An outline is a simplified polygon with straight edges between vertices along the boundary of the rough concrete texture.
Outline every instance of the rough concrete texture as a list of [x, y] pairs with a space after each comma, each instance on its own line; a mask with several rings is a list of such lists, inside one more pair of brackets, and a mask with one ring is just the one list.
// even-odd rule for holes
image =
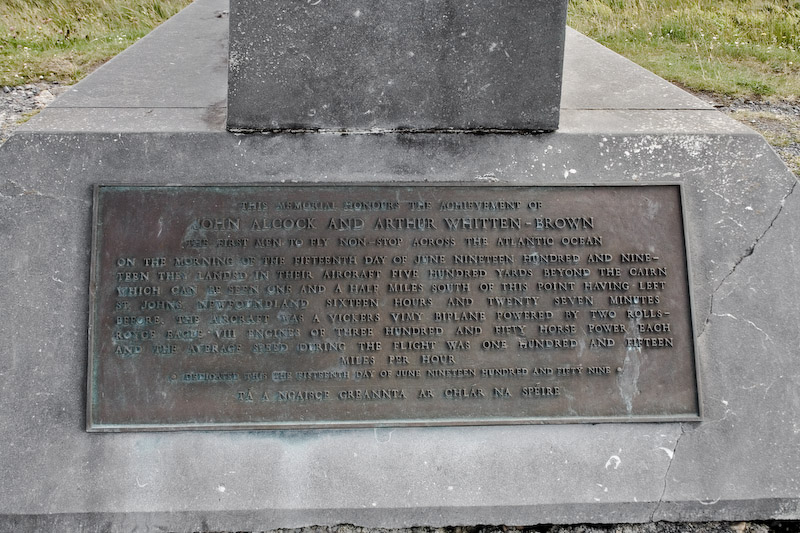
[[234, 131], [292, 129], [430, 130], [445, 129], [495, 129], [554, 130], [558, 124], [566, 0], [471, 0], [454, 4], [448, 0], [342, 0], [335, 2], [232, 0], [231, 9], [228, 111], [228, 128]]
[[[800, 372], [794, 363], [800, 344], [798, 322], [800, 209], [795, 179], [759, 136], [579, 35], [567, 33], [564, 127], [557, 133], [538, 135], [400, 134], [382, 135], [235, 135], [224, 131], [223, 111], [226, 20], [215, 15], [228, 9], [224, 0], [198, 0], [178, 16], [87, 79], [23, 127], [0, 150], [0, 296], [6, 315], [0, 323], [0, 430], [4, 440], [0, 460], [0, 527], [101, 530], [245, 530], [341, 523], [386, 527], [475, 524], [612, 523], [689, 520], [800, 519]], [[296, 431], [86, 434], [84, 425], [92, 184], [108, 182], [189, 184], [367, 180], [376, 181], [445, 181], [552, 184], [683, 182], [685, 190], [690, 262], [704, 419], [701, 423], [636, 424]], [[164, 83], [165, 76], [187, 98], [169, 99], [147, 90]], [[627, 91], [612, 98], [591, 87], [616, 86], [617, 72], [625, 72]], [[118, 108], [102, 86], [134, 77], [139, 84], [124, 84]], [[598, 65], [589, 84], [581, 64]], [[169, 50], [170, 41], [183, 48], [178, 62]], [[641, 109], [640, 101], [660, 101], [655, 108]]]

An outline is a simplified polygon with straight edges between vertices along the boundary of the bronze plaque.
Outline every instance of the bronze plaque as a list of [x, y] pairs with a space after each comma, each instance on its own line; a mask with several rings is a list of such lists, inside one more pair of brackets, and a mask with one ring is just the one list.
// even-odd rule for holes
[[87, 428], [91, 431], [342, 427], [697, 420], [699, 403], [680, 185], [602, 186], [470, 186], [459, 184], [307, 184], [228, 186], [96, 186], [93, 238]]

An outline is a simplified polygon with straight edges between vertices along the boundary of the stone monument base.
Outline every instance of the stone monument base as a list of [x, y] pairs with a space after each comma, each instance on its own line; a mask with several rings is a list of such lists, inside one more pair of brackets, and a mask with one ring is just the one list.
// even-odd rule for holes
[[[570, 523], [787, 519], [800, 519], [800, 371], [795, 363], [800, 343], [798, 326], [800, 198], [794, 193], [797, 181], [761, 137], [680, 90], [571, 30], [567, 34], [560, 130], [541, 135], [399, 134], [378, 135], [298, 134], [235, 135], [225, 131], [227, 4], [224, 0], [199, 0], [75, 87], [18, 131], [0, 150], [0, 259], [5, 266], [0, 292], [7, 318], [0, 322], [2, 429], [0, 529], [125, 530], [245, 530], [345, 523], [367, 526]], [[683, 183], [703, 418], [700, 422], [258, 431], [89, 434], [85, 429], [89, 265], [93, 184], [145, 184], [406, 181], [531, 184]]]

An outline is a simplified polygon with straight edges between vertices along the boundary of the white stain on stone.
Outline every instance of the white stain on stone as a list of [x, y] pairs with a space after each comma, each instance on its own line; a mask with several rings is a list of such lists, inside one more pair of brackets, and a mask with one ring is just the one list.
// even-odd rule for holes
[[615, 471], [621, 464], [621, 458], [617, 455], [612, 455], [605, 464], [605, 468], [608, 469], [612, 464]]
[[385, 430], [381, 430], [381, 428], [374, 428], [374, 437], [377, 442], [383, 444], [389, 443], [392, 438], [393, 429]]
[[[617, 378], [617, 385], [621, 396], [626, 405], [628, 415], [632, 414], [634, 397], [639, 394], [638, 384], [638, 380], [640, 372], [642, 353], [641, 347], [630, 345], [626, 350], [623, 365], [618, 371]], [[640, 309], [639, 304], [632, 304], [629, 309], [631, 318], [629, 322], [629, 330], [633, 339], [638, 339], [635, 332], [638, 332], [640, 319], [638, 317]], [[625, 335], [625, 342], [626, 346], [629, 335]]]

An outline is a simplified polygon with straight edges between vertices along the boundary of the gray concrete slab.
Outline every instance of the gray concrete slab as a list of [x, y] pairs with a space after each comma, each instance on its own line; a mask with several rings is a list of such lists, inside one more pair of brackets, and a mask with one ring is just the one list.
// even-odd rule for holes
[[564, 69], [564, 83], [561, 103], [562, 109], [589, 109], [593, 110], [616, 109], [639, 110], [711, 109], [710, 105], [698, 99], [627, 59], [622, 57], [571, 28], [567, 33], [567, 40]]
[[559, 133], [573, 134], [669, 134], [682, 135], [702, 132], [708, 134], [737, 134], [752, 135], [752, 130], [716, 111], [688, 109], [666, 109], [662, 110], [644, 109], [562, 109]]
[[126, 133], [153, 132], [177, 133], [218, 132], [225, 124], [225, 105], [189, 108], [167, 107], [100, 108], [94, 107], [83, 108], [61, 107], [49, 109], [44, 120], [33, 118], [37, 121], [24, 129], [44, 127], [47, 131], [65, 133], [85, 131], [90, 132]]
[[[799, 373], [794, 362], [800, 342], [797, 331], [799, 263], [795, 261], [800, 215], [795, 178], [759, 136], [680, 92], [655, 109], [641, 104], [671, 90], [652, 76], [569, 32], [566, 64], [577, 65], [570, 54], [580, 50], [581, 62], [604, 63], [607, 79], [618, 68], [629, 72], [630, 100], [587, 87], [583, 99], [572, 75], [564, 93], [585, 106], [564, 109], [565, 125], [558, 133], [535, 135], [394, 134], [390, 135], [233, 135], [222, 130], [218, 75], [212, 74], [199, 95], [148, 112], [151, 95], [136, 96], [136, 86], [125, 83], [128, 105], [116, 104], [100, 85], [136, 77], [128, 71], [150, 61], [162, 69], [162, 58], [148, 43], [160, 43], [167, 31], [180, 41], [195, 24], [216, 27], [215, 12], [227, 9], [224, 0], [198, 0], [188, 9], [83, 83], [61, 105], [44, 111], [0, 149], [0, 294], [7, 318], [0, 322], [0, 431], [4, 442], [0, 458], [0, 529], [169, 530], [244, 530], [346, 522], [369, 526], [644, 522], [652, 520], [727, 520], [800, 518]], [[520, 182], [526, 184], [683, 182], [704, 418], [701, 423], [627, 424], [294, 431], [89, 434], [84, 431], [92, 184], [109, 182], [189, 184], [313, 181], [377, 181]], [[214, 47], [188, 47], [170, 79], [178, 86], [199, 66], [225, 61], [218, 27]]]
[[120, 53], [107, 64], [61, 95], [50, 107], [57, 108], [202, 108], [223, 104], [226, 100], [228, 3], [214, 2], [195, 2], [136, 43], [136, 47]]

